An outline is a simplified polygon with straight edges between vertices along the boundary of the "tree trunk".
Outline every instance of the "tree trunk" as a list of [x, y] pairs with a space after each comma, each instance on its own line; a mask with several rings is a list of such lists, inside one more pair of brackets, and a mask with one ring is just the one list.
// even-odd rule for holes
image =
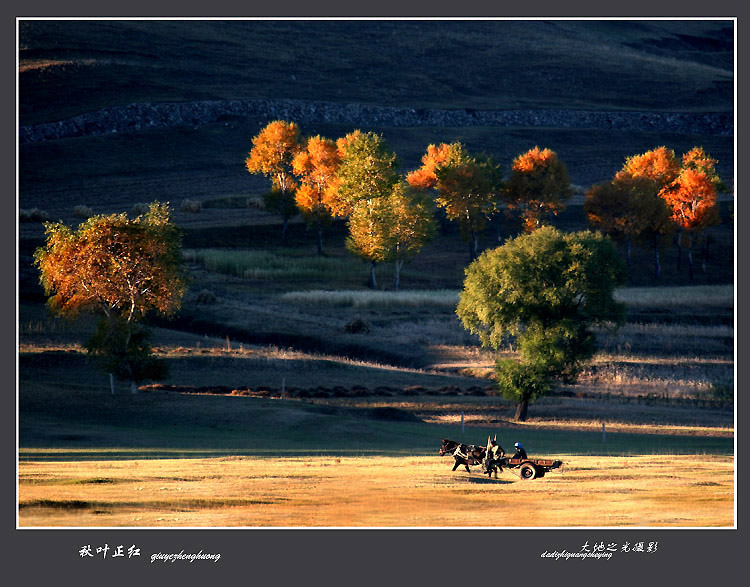
[[317, 224], [317, 254], [318, 256], [322, 256], [322, 225], [320, 220], [318, 217]]
[[710, 257], [709, 250], [711, 239], [711, 235], [706, 235], [703, 241], [703, 250], [702, 273], [706, 273], [707, 269], [707, 265]]
[[369, 284], [368, 284], [371, 289], [376, 289], [377, 287], [375, 271], [376, 263], [375, 261], [371, 261]]
[[677, 235], [676, 239], [676, 243], [678, 251], [677, 262], [677, 271], [679, 272], [681, 269], [682, 248], [681, 243], [681, 232], [678, 232]]
[[515, 415], [515, 420], [520, 421], [526, 421], [527, 417], [528, 407], [529, 402], [528, 399], [523, 399], [518, 403]]
[[285, 247], [288, 243], [288, 220], [286, 216], [283, 217], [282, 228], [282, 242]]
[[396, 260], [394, 263], [395, 272], [394, 279], [394, 289], [399, 291], [400, 285], [400, 274], [404, 261], [402, 260]]
[[661, 270], [660, 267], [660, 255], [658, 245], [655, 245], [654, 248], [655, 271], [655, 276], [658, 280], [660, 277]]
[[439, 219], [440, 223], [441, 231], [443, 235], [447, 235], [449, 229], [447, 216], [441, 207], [439, 210]]
[[626, 263], [629, 270], [631, 267], [631, 240], [629, 235], [627, 235], [626, 238], [625, 242], [626, 248]]
[[110, 385], [111, 390], [111, 394], [113, 395], [115, 394], [115, 390], [114, 377], [113, 373], [109, 373]]
[[689, 281], [693, 281], [694, 274], [693, 273], [693, 265], [692, 246], [692, 242], [693, 238], [692, 233], [688, 233], [688, 257], [689, 277]]
[[473, 230], [471, 230], [470, 235], [470, 261], [474, 261], [478, 256], [478, 234]]
[[130, 384], [131, 392], [132, 394], [136, 394], [139, 392], [137, 382], [131, 380]]

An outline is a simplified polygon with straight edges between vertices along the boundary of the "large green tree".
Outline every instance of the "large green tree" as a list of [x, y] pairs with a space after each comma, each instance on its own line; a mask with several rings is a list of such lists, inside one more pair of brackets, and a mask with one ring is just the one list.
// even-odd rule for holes
[[567, 234], [552, 227], [543, 227], [529, 234], [522, 235], [493, 250], [486, 251], [466, 268], [464, 286], [456, 312], [466, 329], [477, 335], [484, 346], [496, 349], [507, 343], [514, 342], [520, 355], [520, 362], [498, 362], [498, 381], [502, 394], [518, 402], [516, 419], [526, 420], [529, 402], [548, 389], [551, 377], [571, 382], [595, 350], [592, 325], [604, 323], [619, 324], [623, 318], [623, 306], [614, 300], [614, 289], [625, 282], [626, 269], [611, 240], [602, 234], [589, 231]]
[[87, 349], [113, 375], [122, 380], [130, 381], [132, 391], [137, 391], [137, 383], [145, 379], [157, 379], [165, 374], [164, 365], [153, 357], [148, 339], [148, 331], [139, 322], [150, 312], [169, 316], [179, 309], [186, 287], [186, 275], [182, 263], [180, 230], [172, 223], [168, 204], [152, 203], [147, 213], [130, 220], [125, 213], [90, 217], [75, 230], [59, 222], [45, 224], [46, 244], [35, 251], [35, 263], [40, 271], [40, 281], [49, 297], [47, 306], [55, 313], [71, 318], [82, 312], [91, 312], [101, 317], [97, 330], [87, 344]]

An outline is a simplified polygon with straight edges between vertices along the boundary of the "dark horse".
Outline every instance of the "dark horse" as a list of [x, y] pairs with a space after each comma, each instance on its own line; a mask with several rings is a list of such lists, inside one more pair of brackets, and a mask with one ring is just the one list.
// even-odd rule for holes
[[443, 439], [441, 447], [439, 451], [439, 456], [443, 456], [450, 453], [455, 459], [455, 463], [452, 469], [453, 472], [462, 464], [468, 472], [470, 472], [469, 465], [480, 465], [484, 460], [486, 452], [486, 447], [473, 445], [467, 445], [448, 439]]

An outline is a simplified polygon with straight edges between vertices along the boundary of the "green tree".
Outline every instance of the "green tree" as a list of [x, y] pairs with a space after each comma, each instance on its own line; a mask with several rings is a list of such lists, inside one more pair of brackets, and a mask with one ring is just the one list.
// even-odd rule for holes
[[407, 175], [407, 180], [413, 188], [425, 190], [434, 189], [436, 193], [436, 205], [444, 211], [448, 220], [458, 222], [463, 239], [470, 243], [470, 260], [477, 258], [479, 247], [479, 235], [486, 226], [487, 222], [499, 209], [499, 199], [504, 190], [499, 167], [490, 156], [482, 155], [472, 155], [461, 142], [449, 144], [430, 145], [422, 159], [423, 166]]
[[600, 233], [584, 232], [565, 234], [552, 227], [544, 227], [531, 233], [520, 236], [495, 249], [486, 251], [466, 268], [464, 286], [456, 312], [466, 329], [477, 335], [484, 346], [496, 349], [507, 343], [516, 342], [521, 366], [509, 374], [498, 374], [501, 392], [518, 402], [516, 419], [526, 419], [529, 401], [546, 388], [541, 376], [572, 381], [594, 352], [595, 342], [591, 327], [596, 324], [608, 323], [619, 324], [624, 316], [623, 306], [615, 301], [613, 295], [615, 288], [623, 284], [626, 276], [625, 267], [610, 239]]
[[125, 213], [91, 217], [74, 230], [61, 223], [46, 223], [46, 244], [35, 251], [34, 260], [40, 271], [40, 281], [49, 297], [48, 306], [54, 313], [71, 318], [82, 312], [91, 312], [102, 317], [97, 329], [87, 344], [87, 350], [112, 374], [131, 383], [131, 389], [134, 393], [140, 380], [162, 378], [165, 367], [153, 358], [148, 340], [148, 331], [137, 323], [151, 312], [169, 316], [179, 309], [186, 287], [186, 274], [182, 265], [181, 236], [178, 227], [172, 223], [168, 204], [153, 203], [146, 214], [130, 220]]
[[392, 222], [387, 200], [400, 180], [397, 157], [388, 147], [382, 136], [372, 132], [363, 133], [357, 130], [336, 141], [340, 161], [332, 187], [334, 192], [330, 209], [334, 215], [348, 217], [349, 235], [347, 239], [347, 248], [370, 263], [370, 287], [376, 288], [375, 268], [377, 263], [382, 262], [387, 258], [391, 242], [388, 227]]
[[385, 259], [394, 263], [394, 287], [397, 291], [400, 287], [400, 274], [404, 264], [410, 261], [421, 251], [424, 246], [434, 238], [436, 231], [436, 223], [433, 211], [434, 207], [432, 199], [420, 192], [409, 187], [404, 181], [395, 186], [392, 193], [386, 201], [390, 209], [390, 241], [389, 253]]
[[389, 229], [393, 222], [392, 213], [386, 196], [369, 200], [363, 200], [353, 205], [347, 222], [349, 233], [346, 240], [346, 247], [350, 252], [370, 263], [370, 269], [368, 285], [373, 289], [377, 288], [377, 283], [375, 270], [378, 263], [385, 262], [388, 258], [391, 246], [391, 237]]

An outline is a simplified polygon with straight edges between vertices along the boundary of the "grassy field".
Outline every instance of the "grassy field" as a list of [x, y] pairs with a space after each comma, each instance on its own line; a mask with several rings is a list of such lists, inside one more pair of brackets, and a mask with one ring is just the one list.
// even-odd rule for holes
[[734, 523], [734, 494], [733, 457], [727, 456], [676, 456], [591, 457], [562, 454], [550, 455], [565, 461], [564, 473], [551, 472], [541, 479], [522, 481], [511, 468], [493, 480], [481, 475], [478, 468], [471, 474], [450, 471], [452, 459], [430, 455], [395, 457], [229, 457], [221, 458], [22, 463], [19, 473], [20, 526], [239, 527], [431, 527], [731, 527]]

